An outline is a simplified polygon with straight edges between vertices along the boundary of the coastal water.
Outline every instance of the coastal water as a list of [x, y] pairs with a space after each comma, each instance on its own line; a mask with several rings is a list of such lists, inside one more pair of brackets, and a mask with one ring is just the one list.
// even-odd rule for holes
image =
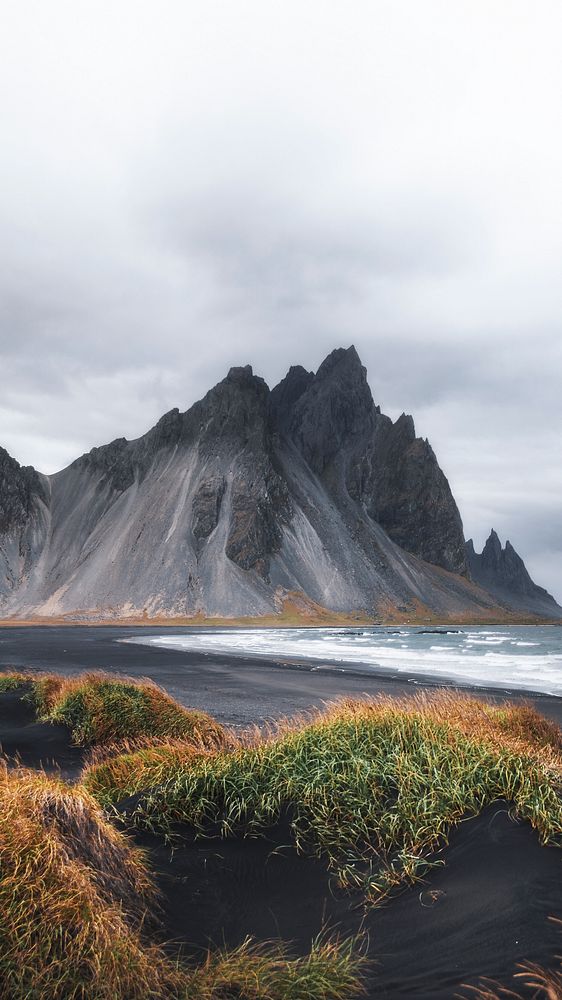
[[562, 696], [562, 626], [460, 626], [448, 625], [440, 627], [412, 627], [300, 628], [278, 629], [274, 628], [193, 630], [183, 634], [137, 635], [123, 641], [185, 651], [306, 663], [314, 670], [362, 671], [403, 677], [413, 682], [431, 679], [478, 687], [495, 687]]

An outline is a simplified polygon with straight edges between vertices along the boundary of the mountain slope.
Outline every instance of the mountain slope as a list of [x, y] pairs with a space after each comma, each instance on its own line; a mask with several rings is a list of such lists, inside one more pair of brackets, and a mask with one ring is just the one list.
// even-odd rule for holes
[[497, 600], [470, 580], [460, 516], [446, 479], [428, 442], [416, 438], [412, 419], [403, 415], [394, 424], [373, 402], [365, 371], [354, 349], [333, 351], [315, 374], [294, 367], [272, 392], [250, 367], [236, 368], [185, 413], [171, 410], [147, 434], [133, 442], [120, 439], [89, 452], [52, 477], [41, 476], [2, 453], [0, 468], [0, 598], [3, 615], [59, 615], [82, 611], [105, 615], [230, 616], [263, 615], [279, 610], [288, 596], [297, 593], [331, 611], [362, 611], [382, 617], [392, 612], [431, 612], [447, 617], [493, 615]]

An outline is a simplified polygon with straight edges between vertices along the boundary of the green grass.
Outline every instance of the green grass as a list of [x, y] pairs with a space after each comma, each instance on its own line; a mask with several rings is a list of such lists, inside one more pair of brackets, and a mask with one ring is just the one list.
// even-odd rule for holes
[[[561, 731], [526, 704], [491, 705], [473, 698], [446, 694], [418, 699], [343, 701], [312, 717], [281, 724], [274, 733], [236, 738], [207, 715], [185, 710], [154, 684], [96, 674], [69, 678], [12, 674], [0, 676], [0, 691], [30, 684], [40, 717], [67, 724], [76, 741], [96, 747], [77, 787], [23, 770], [10, 772], [0, 765], [0, 1000], [165, 1000], [342, 1000], [358, 993], [363, 960], [353, 942], [316, 941], [307, 957], [294, 960], [282, 946], [257, 946], [248, 942], [233, 951], [212, 954], [197, 968], [185, 968], [147, 939], [143, 908], [154, 905], [154, 889], [142, 855], [108, 821], [102, 810], [136, 792], [144, 792], [131, 818], [137, 825], [173, 836], [177, 823], [187, 824], [201, 835], [260, 835], [287, 815], [298, 850], [326, 857], [344, 887], [361, 889], [368, 903], [377, 903], [398, 885], [415, 881], [432, 865], [453, 824], [500, 798], [509, 800], [518, 814], [534, 826], [542, 842], [559, 844], [562, 833]], [[541, 970], [531, 970], [542, 988]]]
[[15, 672], [13, 673], [4, 673], [0, 674], [0, 693], [6, 692], [20, 688], [29, 682], [29, 678], [24, 674]]
[[360, 974], [365, 964], [354, 939], [325, 941], [321, 937], [312, 943], [310, 954], [300, 959], [290, 959], [285, 946], [278, 944], [255, 945], [248, 941], [236, 949], [211, 954], [207, 962], [192, 974], [185, 1000], [289, 1000], [342, 1000], [362, 994]]
[[219, 740], [223, 728], [205, 713], [185, 709], [155, 685], [146, 682], [141, 684], [116, 680], [94, 675], [89, 675], [83, 678], [74, 678], [64, 684], [52, 707], [48, 706], [42, 717], [50, 721], [64, 724], [71, 730], [74, 741], [80, 745], [102, 744], [123, 739], [135, 739], [146, 736], [164, 736], [187, 739], [195, 738], [199, 735]]
[[[515, 712], [511, 726], [495, 727], [492, 709], [480, 702], [476, 718], [468, 700], [450, 698], [448, 702], [395, 704], [378, 702], [346, 703], [308, 724], [286, 729], [277, 736], [251, 747], [189, 756], [159, 768], [157, 787], [147, 791], [132, 818], [138, 825], [169, 834], [177, 823], [186, 823], [203, 836], [208, 833], [256, 835], [274, 825], [285, 814], [289, 814], [293, 837], [299, 850], [326, 856], [343, 885], [359, 887], [375, 902], [400, 882], [416, 880], [434, 861], [430, 855], [444, 842], [451, 825], [500, 798], [512, 802], [518, 814], [534, 826], [543, 842], [557, 842], [562, 832], [559, 759], [554, 744], [560, 735], [549, 723], [550, 739], [526, 743], [517, 731], [519, 720]], [[85, 776], [86, 785], [105, 803], [138, 789], [144, 775], [138, 760], [129, 760], [121, 775], [124, 782], [117, 793], [113, 775], [93, 772]], [[463, 705], [467, 707], [465, 725], [461, 723]]]
[[171, 773], [182, 768], [190, 757], [200, 755], [204, 752], [185, 740], [173, 740], [165, 737], [161, 740], [147, 740], [144, 745], [133, 745], [120, 752], [107, 754], [103, 752], [90, 754], [90, 758], [83, 771], [81, 780], [90, 793], [94, 795], [99, 802], [108, 807], [137, 792], [156, 786], [162, 781], [167, 781]]

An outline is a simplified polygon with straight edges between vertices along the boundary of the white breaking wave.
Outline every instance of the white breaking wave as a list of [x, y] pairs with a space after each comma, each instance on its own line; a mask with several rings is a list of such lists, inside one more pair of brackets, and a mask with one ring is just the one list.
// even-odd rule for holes
[[562, 630], [538, 627], [533, 628], [533, 640], [529, 636], [530, 629], [512, 628], [456, 630], [382, 629], [230, 629], [150, 636], [140, 635], [123, 641], [153, 645], [179, 651], [265, 658], [281, 661], [305, 661], [314, 664], [313, 669], [360, 669], [408, 675], [408, 679], [433, 677], [466, 685], [528, 690], [562, 697]]

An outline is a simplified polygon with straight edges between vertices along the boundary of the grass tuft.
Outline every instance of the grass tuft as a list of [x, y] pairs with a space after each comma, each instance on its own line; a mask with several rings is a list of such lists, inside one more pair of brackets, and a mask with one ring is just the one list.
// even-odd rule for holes
[[23, 673], [15, 672], [10, 673], [0, 673], [0, 693], [6, 692], [20, 688], [29, 682], [29, 677]]
[[75, 677], [65, 678], [52, 676], [36, 681], [35, 692], [40, 718], [65, 725], [71, 729], [74, 742], [79, 745], [106, 744], [119, 740], [139, 738], [143, 736], [181, 738], [216, 746], [220, 744], [224, 729], [206, 713], [183, 708], [163, 690], [149, 680], [138, 682], [131, 679], [119, 680], [102, 673], [92, 673]]
[[140, 928], [145, 908], [153, 899], [154, 891], [140, 854], [109, 824], [90, 795], [40, 774], [24, 770], [8, 772], [4, 767], [0, 771], [0, 913], [0, 995], [4, 998], [94, 998], [104, 1000], [116, 997], [144, 998], [157, 989], [174, 983], [158, 953], [144, 947], [140, 938]]
[[207, 960], [194, 974], [189, 987], [189, 1000], [225, 1000], [231, 998], [243, 1000], [342, 1000], [363, 993], [357, 972], [364, 966], [353, 939], [341, 942], [336, 940], [328, 941], [320, 938], [313, 942], [309, 955], [299, 959], [290, 959], [283, 945], [269, 943], [257, 945], [248, 940], [236, 949], [210, 954]]
[[[126, 741], [109, 749], [109, 753], [103, 748], [94, 748], [82, 772], [81, 780], [90, 793], [105, 807], [116, 804], [128, 796], [155, 786], [168, 779], [170, 774], [182, 768], [188, 760], [204, 756], [210, 752], [192, 741], [164, 739], [156, 740], [148, 738], [144, 741]], [[231, 737], [233, 747], [235, 738]]]
[[73, 741], [80, 746], [106, 745], [127, 740], [134, 741], [145, 737], [179, 739], [200, 747], [217, 747], [227, 744], [227, 735], [223, 727], [207, 713], [184, 708], [155, 683], [147, 679], [120, 678], [101, 672], [92, 672], [72, 677], [65, 677], [55, 674], [8, 673], [0, 675], [0, 692], [21, 688], [27, 688], [24, 697], [33, 701], [39, 720], [66, 725], [71, 730]]

